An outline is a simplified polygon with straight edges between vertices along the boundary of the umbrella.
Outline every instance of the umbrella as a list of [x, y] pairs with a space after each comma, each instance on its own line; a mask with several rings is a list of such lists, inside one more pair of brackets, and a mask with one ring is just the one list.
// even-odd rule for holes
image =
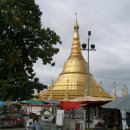
[[121, 97], [114, 100], [113, 101], [106, 104], [100, 107], [104, 108], [115, 109], [116, 109], [128, 111], [130, 111], [130, 95], [126, 95], [128, 96]]
[[44, 105], [45, 103], [39, 100], [23, 100], [25, 101], [21, 101], [21, 103], [33, 105]]
[[46, 100], [48, 101], [43, 101], [43, 103], [48, 104], [59, 105], [60, 103], [60, 101], [54, 100]]
[[97, 97], [89, 96], [83, 96], [85, 97], [80, 97], [73, 99], [67, 101], [78, 102], [80, 102], [87, 105], [93, 105], [102, 104], [112, 101], [112, 99], [108, 98]]
[[66, 101], [62, 101], [60, 104], [60, 107], [65, 110], [76, 109], [76, 108], [80, 108], [81, 103], [79, 102]]
[[5, 102], [1, 101], [0, 102], [0, 107], [7, 105], [6, 104]]

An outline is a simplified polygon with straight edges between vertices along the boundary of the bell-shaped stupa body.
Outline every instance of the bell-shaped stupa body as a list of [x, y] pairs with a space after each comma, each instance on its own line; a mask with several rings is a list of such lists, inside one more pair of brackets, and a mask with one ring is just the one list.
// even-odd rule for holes
[[[82, 57], [81, 49], [79, 33], [78, 34], [79, 27], [77, 21], [77, 19], [74, 28], [74, 34], [72, 43], [71, 52], [69, 58], [65, 61], [64, 65], [63, 70], [59, 76], [56, 81], [55, 81], [50, 85], [46, 91], [44, 91], [40, 92], [39, 97], [39, 99], [44, 100], [49, 100], [51, 99], [56, 100], [60, 100], [73, 99], [78, 97], [85, 96], [88, 94], [87, 90], [88, 86], [88, 77], [87, 79], [88, 71], [88, 65], [83, 56]], [[89, 73], [89, 96], [101, 97], [110, 98], [112, 97], [106, 92], [104, 90], [101, 86], [101, 85], [96, 82], [91, 73], [90, 75]]]

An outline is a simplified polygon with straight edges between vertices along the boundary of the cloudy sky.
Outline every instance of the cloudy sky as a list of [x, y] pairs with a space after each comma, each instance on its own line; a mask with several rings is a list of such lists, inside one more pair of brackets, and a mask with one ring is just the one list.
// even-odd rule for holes
[[[87, 35], [89, 30], [93, 31], [90, 40], [90, 44], [96, 44], [96, 52], [90, 52], [90, 71], [93, 75], [97, 82], [102, 81], [103, 88], [113, 94], [114, 82], [116, 82], [117, 89], [118, 95], [122, 95], [123, 84], [126, 84], [130, 94], [130, 12], [130, 0], [36, 0], [36, 2], [39, 6], [42, 13], [43, 13], [41, 19], [43, 27], [49, 27], [53, 30], [60, 36], [62, 41], [62, 45], [58, 45], [60, 52], [54, 56], [54, 60], [56, 63], [55, 67], [48, 66], [43, 66], [40, 60], [34, 67], [36, 74], [39, 78], [41, 82], [48, 85], [51, 84], [52, 80], [56, 80], [58, 76], [62, 71], [64, 62], [66, 61], [70, 53], [73, 35], [73, 29], [75, 22], [75, 13], [77, 10], [78, 18], [80, 39], [81, 43], [87, 43], [88, 36]], [[83, 54], [87, 61], [87, 51], [84, 51]]]

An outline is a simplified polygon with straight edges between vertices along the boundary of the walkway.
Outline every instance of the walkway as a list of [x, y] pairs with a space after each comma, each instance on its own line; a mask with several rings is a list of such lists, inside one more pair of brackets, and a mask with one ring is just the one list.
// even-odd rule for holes
[[23, 128], [9, 128], [7, 129], [0, 129], [1, 130], [26, 130]]

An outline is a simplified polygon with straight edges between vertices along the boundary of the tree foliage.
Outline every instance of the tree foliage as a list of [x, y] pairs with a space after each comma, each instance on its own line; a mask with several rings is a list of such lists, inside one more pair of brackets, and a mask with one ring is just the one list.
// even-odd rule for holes
[[35, 4], [34, 0], [1, 0], [0, 3], [0, 100], [21, 100], [28, 99], [32, 97], [33, 91], [35, 89], [40, 90], [45, 88], [46, 86], [40, 83], [39, 84], [39, 80], [35, 75], [33, 68], [34, 63], [36, 63], [39, 58], [41, 59], [44, 65], [49, 64], [54, 65], [53, 60], [53, 55], [58, 53], [59, 49], [54, 46], [58, 44], [56, 43], [61, 43], [59, 36], [52, 30], [49, 28], [42, 28], [40, 18], [42, 13], [40, 11], [38, 5]]

